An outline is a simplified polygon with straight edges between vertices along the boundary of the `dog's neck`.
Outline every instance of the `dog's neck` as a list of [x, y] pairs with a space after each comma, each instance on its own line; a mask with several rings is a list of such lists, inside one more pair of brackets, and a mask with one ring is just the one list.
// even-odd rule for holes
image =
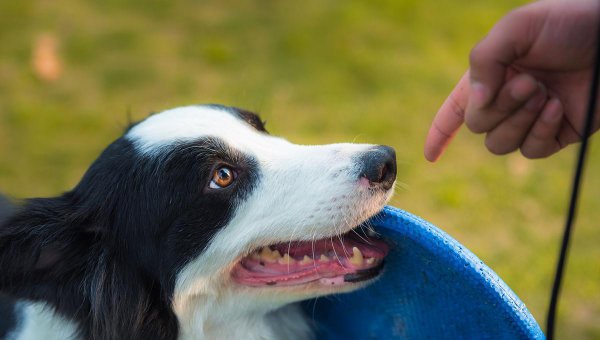
[[[181, 316], [179, 320], [180, 327], [178, 338], [182, 340], [195, 339], [308, 339], [312, 337], [310, 328], [297, 304], [290, 304], [270, 312], [251, 314], [237, 314], [233, 315], [221, 314], [231, 312], [224, 310], [228, 307], [215, 304], [198, 304], [186, 314]], [[54, 310], [44, 303], [22, 303], [20, 307], [25, 317], [17, 339], [26, 339], [44, 337], [48, 339], [56, 339], [77, 338], [79, 325], [75, 322], [56, 314]], [[194, 303], [199, 303], [201, 299]]]
[[248, 339], [308, 339], [312, 338], [311, 328], [298, 304], [276, 305], [250, 297], [246, 297], [229, 292], [222, 294], [201, 294], [186, 297], [184, 302], [175, 301], [174, 310], [179, 322], [179, 339], [235, 339], [239, 338]]

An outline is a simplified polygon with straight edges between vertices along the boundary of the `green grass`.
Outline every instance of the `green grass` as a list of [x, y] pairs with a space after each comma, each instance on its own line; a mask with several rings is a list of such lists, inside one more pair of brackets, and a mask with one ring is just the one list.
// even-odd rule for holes
[[[399, 179], [406, 185], [398, 189], [393, 204], [430, 220], [471, 249], [509, 284], [542, 325], [561, 233], [576, 148], [572, 147], [553, 158], [528, 162], [516, 154], [503, 157], [491, 156], [482, 145], [482, 137], [461, 132], [439, 164], [427, 164], [422, 155], [423, 141], [433, 115], [467, 65], [468, 52], [499, 17], [524, 1], [496, 0], [465, 1], [441, 0], [338, 1], [226, 1], [176, 2], [153, 0], [88, 2], [67, 0], [34, 2], [0, 1], [0, 191], [16, 197], [55, 195], [72, 187], [104, 146], [119, 135], [131, 116], [139, 120], [151, 112], [183, 104], [213, 102], [239, 106], [261, 112], [271, 132], [299, 143], [324, 143], [350, 141], [387, 144], [396, 148], [400, 164]], [[600, 338], [600, 176], [600, 147], [593, 145], [559, 313], [559, 335], [576, 339]], [[37, 79], [31, 69], [31, 47], [36, 37], [45, 31], [58, 35], [65, 73], [52, 85]]]

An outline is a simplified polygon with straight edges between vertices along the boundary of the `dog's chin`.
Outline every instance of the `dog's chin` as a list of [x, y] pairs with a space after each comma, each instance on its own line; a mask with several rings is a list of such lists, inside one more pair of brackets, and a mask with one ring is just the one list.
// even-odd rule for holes
[[334, 293], [350, 291], [364, 286], [377, 278], [383, 270], [384, 259], [388, 252], [388, 245], [364, 224], [343, 234], [312, 241], [291, 241], [279, 243], [256, 249], [236, 262], [231, 273], [231, 277], [235, 285], [246, 290], [254, 290], [261, 294], [268, 292], [278, 295], [285, 294], [282, 298], [288, 300], [300, 300], [305, 298]]

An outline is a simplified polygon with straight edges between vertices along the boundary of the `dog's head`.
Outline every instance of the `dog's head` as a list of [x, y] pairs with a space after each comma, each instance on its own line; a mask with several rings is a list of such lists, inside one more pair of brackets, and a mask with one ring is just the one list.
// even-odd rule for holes
[[[262, 122], [255, 114], [235, 108], [213, 105], [178, 108], [155, 114], [129, 128], [123, 136], [109, 146], [94, 163], [74, 190], [68, 193], [69, 205], [90, 213], [71, 213], [70, 217], [97, 237], [86, 238], [91, 246], [98, 248], [95, 239], [112, 249], [109, 255], [161, 285], [162, 296], [169, 296], [179, 317], [194, 308], [194, 299], [211, 299], [238, 311], [269, 310], [291, 302], [329, 293], [352, 290], [375, 278], [380, 272], [387, 249], [385, 243], [357, 227], [380, 210], [392, 194], [396, 173], [395, 153], [390, 147], [359, 144], [338, 144], [315, 146], [296, 145], [267, 133]], [[61, 247], [38, 260], [38, 266], [48, 267]]]
[[172, 279], [175, 301], [181, 301], [190, 296], [226, 290], [228, 294], [244, 294], [251, 298], [268, 299], [268, 304], [276, 305], [317, 295], [354, 289], [377, 275], [387, 250], [385, 243], [353, 229], [380, 210], [392, 194], [396, 173], [395, 152], [389, 147], [354, 144], [337, 144], [318, 146], [297, 145], [270, 135], [257, 115], [240, 109], [213, 105], [177, 108], [153, 115], [131, 128], [124, 137], [131, 149], [127, 152], [109, 152], [110, 164], [105, 164], [101, 170], [110, 176], [121, 176], [121, 167], [127, 167], [125, 180], [132, 186], [127, 198], [141, 209], [126, 218], [148, 221], [147, 229], [128, 231], [153, 240], [158, 262], [147, 264], [158, 267], [164, 278]]

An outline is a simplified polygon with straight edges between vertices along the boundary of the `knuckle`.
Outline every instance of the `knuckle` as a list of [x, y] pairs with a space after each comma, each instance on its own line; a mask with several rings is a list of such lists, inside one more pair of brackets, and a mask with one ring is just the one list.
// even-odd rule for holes
[[484, 56], [484, 51], [482, 47], [481, 43], [477, 43], [471, 50], [469, 54], [469, 61], [471, 65], [477, 65], [481, 61]]
[[453, 92], [448, 98], [448, 102], [450, 107], [449, 110], [460, 119], [464, 120], [465, 111], [464, 104], [463, 105], [459, 104], [459, 102]]
[[499, 113], [506, 115], [510, 115], [514, 113], [521, 103], [511, 98], [498, 98], [496, 101], [496, 111]]
[[529, 6], [522, 6], [513, 9], [508, 12], [504, 17], [500, 19], [497, 25], [501, 26], [505, 29], [508, 27], [513, 27], [517, 26], [522, 27], [524, 23], [531, 22], [532, 16], [528, 7]]
[[544, 141], [550, 138], [552, 133], [552, 129], [551, 131], [547, 126], [543, 126], [542, 124], [538, 123], [538, 124], [533, 126], [529, 133], [529, 135], [531, 138], [540, 142]]
[[511, 10], [505, 15], [505, 19], [508, 21], [512, 21], [514, 20], [518, 21], [529, 18], [530, 16], [529, 10], [527, 6], [523, 6], [525, 7], [518, 7]]

